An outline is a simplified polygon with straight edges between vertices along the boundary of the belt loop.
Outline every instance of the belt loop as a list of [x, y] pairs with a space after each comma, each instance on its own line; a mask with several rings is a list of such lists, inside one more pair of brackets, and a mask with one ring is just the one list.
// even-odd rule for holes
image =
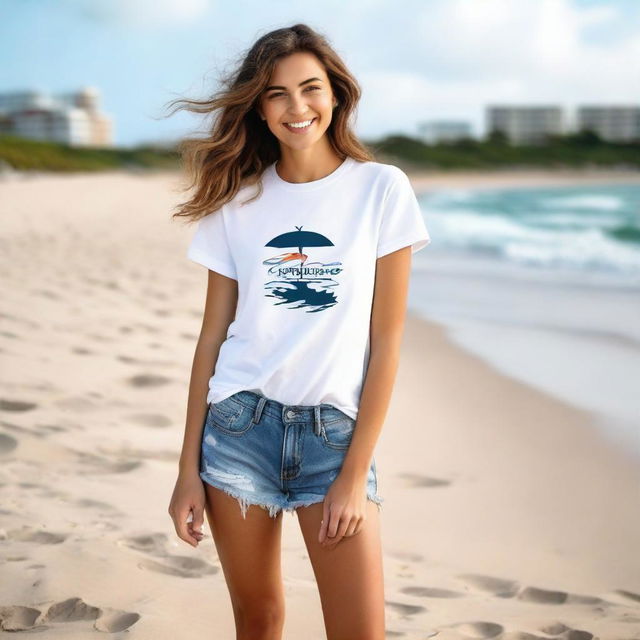
[[263, 409], [268, 399], [264, 396], [261, 396], [256, 406], [254, 414], [253, 420], [256, 424], [260, 421]]
[[314, 433], [319, 436], [321, 433], [321, 408], [319, 404], [314, 407]]

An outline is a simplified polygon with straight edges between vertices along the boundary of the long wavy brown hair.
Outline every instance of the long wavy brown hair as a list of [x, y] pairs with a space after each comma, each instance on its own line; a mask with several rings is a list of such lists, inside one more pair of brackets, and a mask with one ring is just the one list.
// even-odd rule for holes
[[210, 98], [203, 100], [179, 99], [171, 101], [168, 106], [179, 105], [169, 115], [181, 109], [213, 117], [212, 123], [205, 137], [186, 138], [179, 143], [178, 148], [189, 181], [184, 190], [196, 189], [190, 199], [180, 204], [172, 217], [185, 217], [195, 221], [219, 209], [233, 198], [242, 187], [258, 184], [258, 192], [243, 204], [254, 200], [262, 194], [262, 172], [281, 156], [278, 140], [259, 116], [255, 106], [268, 83], [278, 60], [297, 52], [312, 52], [323, 65], [338, 103], [326, 134], [337, 155], [343, 159], [348, 156], [361, 161], [374, 160], [373, 155], [357, 138], [352, 129], [352, 123], [361, 94], [360, 86], [325, 37], [304, 24], [297, 24], [291, 27], [274, 30], [259, 38], [247, 52], [242, 54], [233, 72], [221, 76], [220, 83], [222, 88]]

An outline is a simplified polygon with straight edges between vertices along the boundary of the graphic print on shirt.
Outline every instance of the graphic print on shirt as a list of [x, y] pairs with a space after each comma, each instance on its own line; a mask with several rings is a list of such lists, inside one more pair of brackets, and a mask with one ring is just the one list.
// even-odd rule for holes
[[263, 264], [268, 266], [268, 275], [272, 278], [265, 283], [266, 296], [276, 299], [275, 305], [287, 304], [290, 309], [304, 308], [306, 312], [318, 312], [334, 306], [337, 302], [337, 296], [333, 290], [339, 283], [333, 278], [343, 270], [340, 262], [323, 263], [319, 260], [307, 262], [309, 256], [303, 252], [303, 248], [312, 247], [314, 257], [321, 258], [323, 249], [334, 245], [327, 237], [317, 232], [302, 230], [302, 226], [296, 226], [297, 230], [280, 234], [268, 242], [264, 247], [293, 248], [298, 252], [286, 252], [265, 260]]

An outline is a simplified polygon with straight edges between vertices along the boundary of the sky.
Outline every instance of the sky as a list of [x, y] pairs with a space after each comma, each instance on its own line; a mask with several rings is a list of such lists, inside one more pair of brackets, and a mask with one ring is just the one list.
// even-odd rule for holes
[[565, 108], [570, 118], [578, 104], [640, 104], [640, 0], [350, 0], [326, 0], [317, 3], [295, 0], [83, 0], [0, 0], [0, 92], [35, 90], [53, 94], [69, 92], [89, 86], [100, 90], [103, 111], [114, 119], [114, 142], [120, 147], [149, 142], [170, 142], [202, 130], [203, 121], [181, 111], [167, 118], [169, 101], [178, 98], [203, 98], [215, 93], [218, 74], [229, 71], [255, 40], [271, 30], [303, 22], [324, 34], [355, 76], [364, 92], [357, 111], [356, 134], [367, 140], [390, 134], [417, 135], [419, 123], [437, 118], [469, 121], [475, 136], [485, 134], [485, 106], [492, 104], [556, 104]]

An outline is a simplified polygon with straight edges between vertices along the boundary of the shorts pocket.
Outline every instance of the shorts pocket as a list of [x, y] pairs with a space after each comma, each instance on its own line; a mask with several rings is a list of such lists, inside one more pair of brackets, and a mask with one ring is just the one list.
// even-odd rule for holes
[[233, 398], [232, 395], [219, 402], [209, 404], [209, 411], [207, 417], [207, 424], [219, 431], [229, 435], [240, 436], [246, 433], [254, 426], [253, 417], [253, 413], [250, 408], [245, 406]]
[[350, 445], [355, 428], [356, 420], [346, 415], [337, 419], [323, 420], [321, 432], [323, 443], [328, 446], [335, 449], [341, 449], [346, 450]]

